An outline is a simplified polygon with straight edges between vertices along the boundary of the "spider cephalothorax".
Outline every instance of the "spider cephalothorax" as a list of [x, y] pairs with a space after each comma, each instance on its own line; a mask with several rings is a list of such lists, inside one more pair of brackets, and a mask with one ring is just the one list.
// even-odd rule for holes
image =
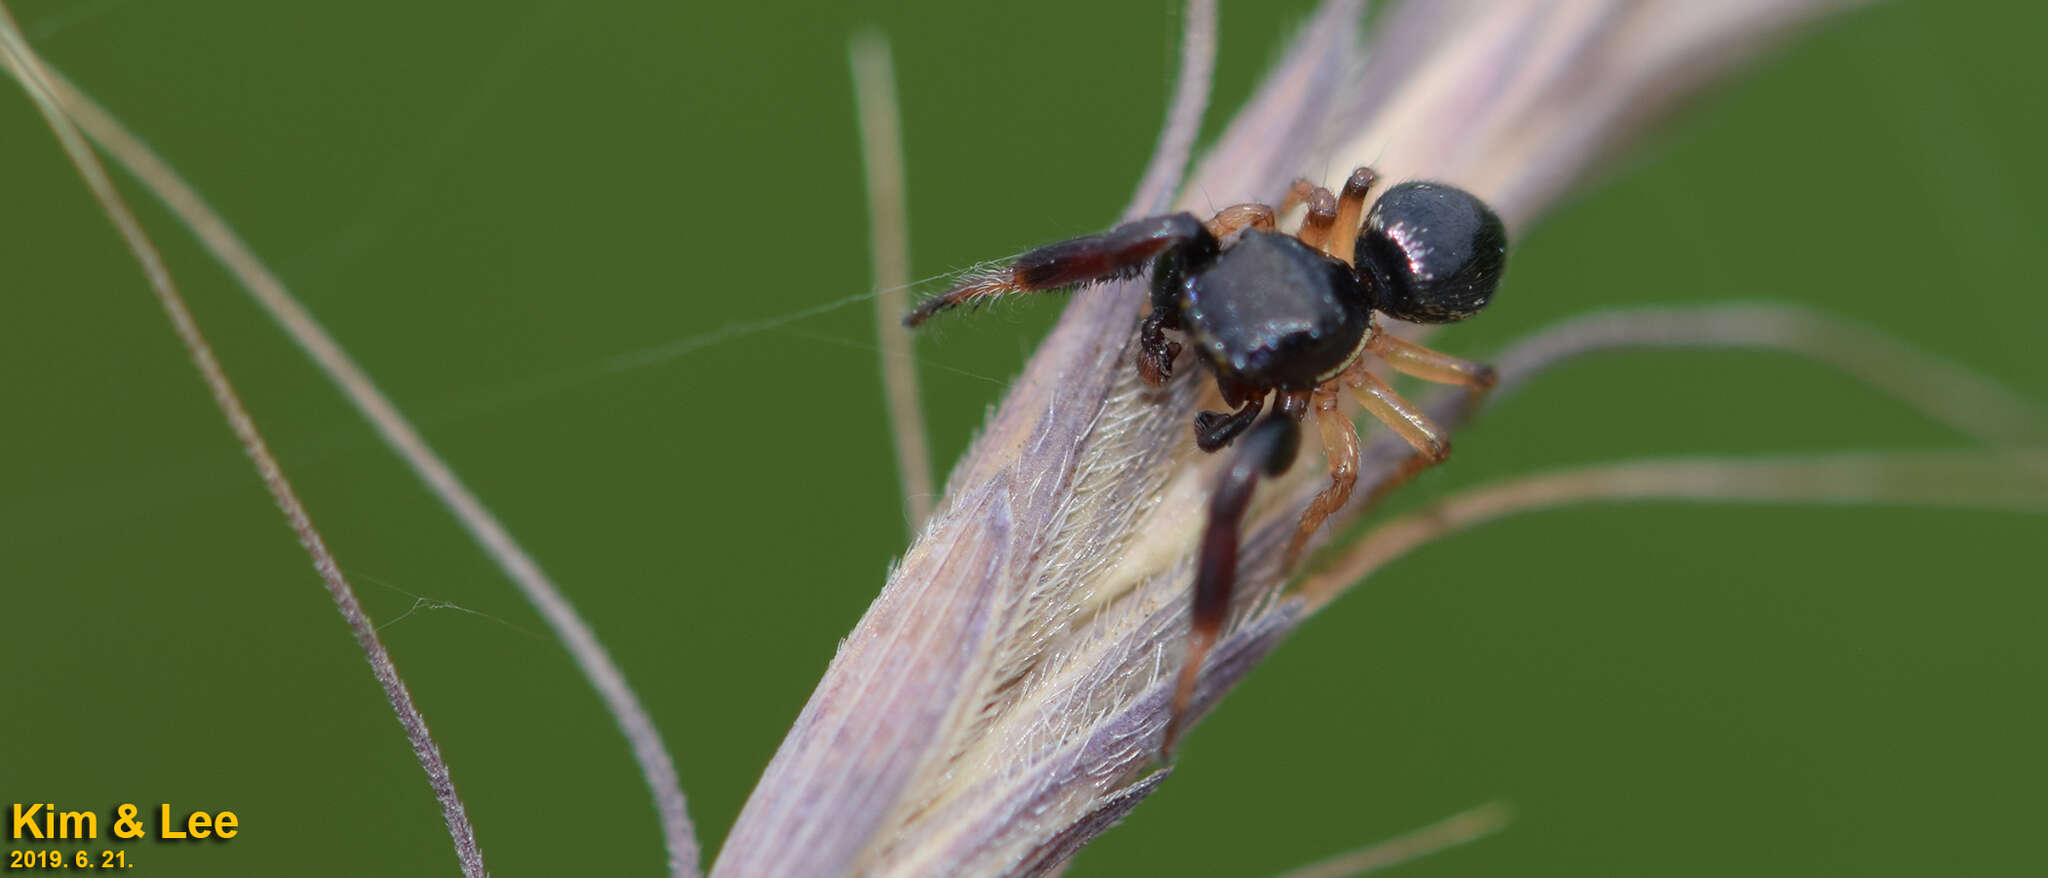
[[[1365, 211], [1376, 173], [1360, 167], [1337, 195], [1306, 181], [1297, 181], [1278, 212], [1306, 202], [1307, 214], [1295, 235], [1277, 233], [1273, 207], [1243, 203], [1222, 210], [1206, 223], [1187, 213], [1136, 220], [1106, 232], [1038, 247], [994, 274], [975, 278], [921, 304], [904, 320], [911, 326], [956, 305], [1011, 293], [1059, 289], [1133, 276], [1152, 266], [1151, 311], [1140, 323], [1137, 369], [1155, 387], [1169, 378], [1183, 345], [1168, 334], [1181, 333], [1214, 375], [1228, 412], [1201, 412], [1194, 421], [1196, 444], [1211, 453], [1243, 438], [1213, 493], [1194, 589], [1192, 630], [1163, 747], [1168, 749], [1193, 691], [1201, 661], [1218, 635], [1234, 584], [1240, 524], [1258, 477], [1285, 472], [1299, 447], [1299, 422], [1313, 409], [1328, 460], [1331, 483], [1305, 510], [1289, 553], [1289, 565], [1322, 522], [1349, 499], [1356, 481], [1359, 453], [1355, 427], [1338, 403], [1345, 390], [1417, 450], [1413, 471], [1445, 459], [1450, 447], [1440, 428], [1370, 371], [1368, 353], [1406, 375], [1483, 390], [1494, 382], [1492, 369], [1399, 339], [1378, 326], [1375, 312], [1413, 322], [1447, 324], [1471, 316], [1491, 300], [1504, 267], [1507, 245], [1504, 226], [1491, 209], [1465, 190], [1435, 182], [1407, 182], [1390, 187]], [[1270, 394], [1275, 412], [1253, 427]]]

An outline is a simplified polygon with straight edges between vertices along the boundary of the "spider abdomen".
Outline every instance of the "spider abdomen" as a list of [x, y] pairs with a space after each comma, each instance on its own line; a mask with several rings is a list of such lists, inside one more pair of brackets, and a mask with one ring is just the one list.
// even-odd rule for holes
[[1220, 373], [1255, 386], [1295, 390], [1313, 388], [1349, 363], [1370, 325], [1370, 311], [1362, 284], [1349, 267], [1288, 235], [1246, 229], [1236, 243], [1185, 279], [1182, 316], [1198, 349]]
[[1373, 205], [1359, 231], [1355, 251], [1360, 273], [1369, 284], [1375, 308], [1397, 318], [1418, 323], [1450, 323], [1470, 317], [1490, 301], [1504, 268], [1508, 240], [1501, 219], [1483, 202], [1466, 191], [1441, 183], [1407, 182], [1388, 188]]

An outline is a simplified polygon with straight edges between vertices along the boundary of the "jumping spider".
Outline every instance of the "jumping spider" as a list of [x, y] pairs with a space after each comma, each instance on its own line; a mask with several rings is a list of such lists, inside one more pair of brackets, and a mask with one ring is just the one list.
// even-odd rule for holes
[[[1355, 424], [1339, 409], [1340, 391], [1349, 389], [1367, 411], [1396, 432], [1418, 452], [1397, 479], [1444, 460], [1450, 447], [1441, 428], [1369, 370], [1368, 353], [1411, 377], [1483, 391], [1495, 382], [1493, 369], [1401, 340], [1378, 327], [1373, 312], [1416, 323], [1450, 323], [1470, 317], [1488, 303], [1498, 286], [1508, 246], [1504, 226], [1491, 209], [1471, 193], [1439, 182], [1406, 182], [1389, 187], [1364, 211], [1377, 174], [1364, 166], [1351, 174], [1340, 195], [1298, 179], [1278, 210], [1257, 202], [1226, 207], [1205, 224], [1188, 212], [1137, 220], [1104, 232], [1038, 247], [995, 273], [969, 280], [919, 305], [904, 320], [912, 328], [944, 309], [1012, 293], [1054, 290], [1132, 277], [1152, 267], [1151, 313], [1140, 321], [1137, 370], [1155, 388], [1169, 378], [1182, 343], [1167, 339], [1167, 331], [1181, 331], [1209, 366], [1230, 412], [1202, 412], [1194, 419], [1195, 444], [1210, 453], [1243, 439], [1212, 495], [1195, 584], [1190, 637], [1162, 749], [1169, 753], [1205, 657], [1218, 636], [1233, 590], [1242, 520], [1259, 475], [1276, 476], [1288, 470], [1300, 444], [1299, 422], [1314, 409], [1332, 481], [1305, 509], [1288, 554], [1288, 567], [1321, 523], [1348, 500], [1356, 481], [1360, 449]], [[1309, 209], [1293, 236], [1275, 232], [1275, 216], [1305, 201]], [[1269, 391], [1274, 397], [1274, 412], [1254, 426]]]

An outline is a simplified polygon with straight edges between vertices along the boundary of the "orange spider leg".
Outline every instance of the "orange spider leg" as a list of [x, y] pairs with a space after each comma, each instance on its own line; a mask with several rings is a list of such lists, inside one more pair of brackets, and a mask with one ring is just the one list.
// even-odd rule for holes
[[1347, 180], [1338, 199], [1337, 215], [1334, 224], [1334, 236], [1328, 249], [1330, 255], [1347, 263], [1352, 263], [1358, 234], [1369, 191], [1377, 179], [1377, 173], [1369, 167], [1359, 167]]
[[1465, 386], [1476, 391], [1490, 389], [1498, 378], [1492, 366], [1459, 358], [1407, 341], [1375, 328], [1365, 342], [1365, 350], [1387, 362], [1396, 371], [1432, 382]]
[[1327, 189], [1316, 187], [1307, 198], [1308, 209], [1297, 235], [1301, 242], [1328, 253], [1332, 230], [1338, 220], [1338, 207], [1336, 199]]
[[1287, 551], [1284, 570], [1293, 568], [1308, 540], [1327, 518], [1346, 503], [1353, 491], [1358, 477], [1360, 449], [1356, 427], [1340, 407], [1340, 382], [1333, 380], [1324, 384], [1314, 393], [1313, 406], [1328, 465], [1330, 483], [1303, 512], [1297, 532]]

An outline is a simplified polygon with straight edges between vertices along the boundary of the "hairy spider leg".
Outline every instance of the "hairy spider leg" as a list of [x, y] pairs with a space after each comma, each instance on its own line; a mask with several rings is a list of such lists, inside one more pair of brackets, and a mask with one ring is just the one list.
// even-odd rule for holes
[[1209, 515], [1201, 546], [1192, 601], [1192, 620], [1186, 653], [1172, 697], [1170, 714], [1162, 744], [1162, 753], [1170, 755], [1185, 714], [1192, 700], [1202, 663], [1216, 641], [1228, 611], [1236, 574], [1242, 521], [1259, 478], [1282, 475], [1291, 465], [1299, 446], [1299, 427], [1283, 406], [1245, 435], [1227, 468], [1222, 471], [1210, 500]]
[[1164, 251], [1192, 246], [1212, 250], [1216, 247], [1214, 236], [1191, 214], [1182, 213], [1136, 220], [1102, 233], [1044, 245], [1028, 252], [1003, 269], [962, 282], [941, 295], [922, 302], [903, 319], [906, 326], [915, 327], [936, 314], [969, 302], [1015, 293], [1058, 290], [1081, 285], [1132, 277], [1143, 271], [1154, 257]]

